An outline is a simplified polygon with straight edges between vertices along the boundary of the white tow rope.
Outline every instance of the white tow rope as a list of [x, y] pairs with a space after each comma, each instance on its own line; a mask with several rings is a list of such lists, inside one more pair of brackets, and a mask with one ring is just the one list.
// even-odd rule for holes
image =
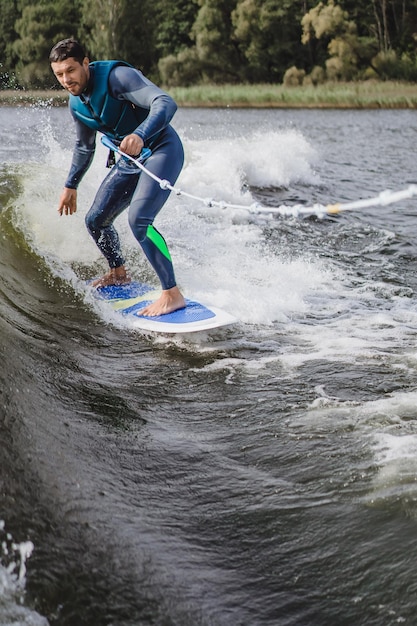
[[209, 198], [203, 198], [184, 191], [172, 185], [168, 180], [160, 178], [147, 169], [142, 163], [152, 154], [150, 149], [144, 148], [137, 159], [123, 152], [107, 137], [103, 134], [101, 141], [105, 146], [136, 164], [139, 168], [159, 184], [161, 188], [172, 192], [179, 196], [184, 196], [202, 203], [209, 207], [240, 209], [256, 214], [266, 214], [293, 217], [313, 215], [320, 217], [337, 214], [346, 211], [354, 210], [377, 206], [384, 206], [417, 196], [417, 185], [411, 185], [404, 189], [396, 191], [386, 190], [373, 197], [352, 202], [323, 205], [317, 203], [310, 206], [301, 205], [273, 207], [265, 207], [258, 203], [254, 203], [250, 205], [242, 205], [234, 204], [224, 201], [219, 201]]

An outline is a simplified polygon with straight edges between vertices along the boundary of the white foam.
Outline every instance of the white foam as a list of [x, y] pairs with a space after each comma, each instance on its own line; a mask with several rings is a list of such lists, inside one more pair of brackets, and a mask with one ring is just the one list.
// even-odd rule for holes
[[317, 153], [300, 132], [293, 130], [273, 131], [267, 134], [257, 132], [234, 139], [189, 141], [185, 144], [186, 158], [185, 166], [178, 181], [179, 187], [202, 197], [239, 204], [252, 204], [254, 199], [243, 183], [256, 187], [285, 187], [300, 181], [306, 184], [319, 184], [320, 180], [315, 172], [314, 166], [317, 160]]
[[57, 210], [59, 198], [71, 160], [71, 155], [69, 151], [62, 150], [57, 143], [50, 138], [49, 145], [50, 151], [46, 155], [46, 163], [33, 163], [26, 167], [22, 194], [19, 200], [18, 213], [19, 224], [25, 231], [28, 239], [34, 247], [46, 260], [56, 258], [66, 265], [75, 262], [88, 264], [96, 261], [99, 256], [98, 250], [92, 243], [84, 224], [84, 217], [86, 209], [93, 197], [94, 187], [103, 175], [101, 171], [100, 162], [97, 160], [93, 168], [88, 173], [85, 180], [78, 193], [78, 209], [76, 213], [70, 216], [60, 216]]
[[32, 542], [28, 541], [17, 544], [13, 542], [13, 539], [9, 533], [6, 533], [4, 521], [0, 520], [0, 532], [3, 538], [0, 547], [0, 623], [6, 626], [48, 626], [48, 620], [24, 605], [26, 578], [26, 564], [27, 560], [31, 555], [34, 548]]
[[304, 434], [333, 431], [350, 432], [352, 438], [356, 440], [357, 449], [364, 455], [362, 471], [367, 491], [363, 498], [368, 503], [389, 504], [393, 502], [405, 506], [410, 515], [417, 516], [417, 433], [415, 427], [417, 416], [417, 391], [394, 393], [373, 401], [345, 400], [330, 396], [326, 390], [326, 379], [323, 383], [315, 388], [316, 396], [307, 409], [292, 419], [292, 427], [302, 427]]
[[[374, 433], [372, 449], [378, 470], [372, 481], [372, 489], [367, 497], [372, 504], [388, 503], [393, 502], [405, 507], [408, 514], [413, 517], [417, 517], [417, 434], [408, 434], [402, 433], [400, 428], [398, 434], [387, 432]], [[417, 412], [413, 406], [413, 415]]]
[[[416, 317], [409, 312], [409, 293], [399, 297], [387, 284], [353, 284], [347, 272], [309, 253], [301, 242], [299, 252], [287, 248], [285, 242], [274, 250], [266, 240], [263, 223], [258, 222], [245, 210], [219, 209], [172, 193], [155, 223], [166, 239], [173, 258], [178, 283], [186, 296], [227, 310], [246, 324], [278, 328], [283, 324], [300, 345], [282, 356], [284, 366], [294, 368], [309, 360], [318, 359], [334, 360], [357, 359], [398, 346], [404, 335], [412, 333]], [[184, 139], [186, 162], [176, 186], [199, 196], [248, 205], [253, 203], [254, 198], [247, 185], [281, 187], [300, 182], [306, 185], [314, 185], [320, 182], [315, 170], [317, 155], [315, 150], [300, 132], [291, 129], [267, 133], [245, 132], [241, 137], [214, 139]], [[84, 265], [87, 272], [106, 270], [106, 265], [85, 228], [84, 217], [104, 176], [107, 151], [98, 141], [96, 157], [79, 189], [78, 210], [74, 216], [59, 216], [56, 210], [59, 195], [69, 167], [72, 150], [55, 139], [49, 123], [45, 123], [43, 134], [44, 152], [41, 163], [29, 163], [26, 169], [17, 214], [27, 239], [47, 262], [53, 272], [58, 272], [80, 289], [75, 274]], [[134, 276], [157, 284], [157, 280], [130, 231], [125, 212], [116, 221], [128, 263]], [[378, 309], [378, 301], [382, 296], [387, 304], [385, 310]], [[291, 228], [298, 228], [297, 221], [292, 221]]]
[[[327, 279], [321, 265], [299, 259], [289, 261], [281, 256], [265, 252], [262, 227], [250, 222], [245, 212], [210, 209], [203, 205], [172, 194], [166, 206], [155, 222], [167, 239], [175, 264], [177, 279], [186, 296], [232, 311], [244, 322], [269, 324], [276, 320], [285, 321], [294, 311], [298, 313], [305, 311], [305, 296]], [[85, 228], [84, 218], [99, 184], [107, 172], [104, 166], [107, 152], [98, 142], [95, 159], [78, 191], [78, 212], [71, 216], [60, 216], [57, 211], [58, 200], [71, 160], [71, 150], [62, 148], [46, 124], [43, 141], [45, 146], [44, 163], [28, 165], [23, 182], [23, 192], [19, 202], [20, 225], [38, 253], [44, 257], [54, 271], [67, 272], [67, 278], [73, 281], [73, 266], [105, 264]], [[256, 133], [251, 137], [216, 141], [186, 141], [187, 162], [177, 185], [204, 196], [209, 194], [239, 203], [252, 203], [253, 199], [242, 183], [246, 179], [252, 184], [282, 186], [295, 179], [315, 179], [310, 163], [314, 158], [314, 151], [300, 134], [294, 131], [271, 134], [266, 141]], [[127, 225], [127, 214], [123, 214], [117, 222], [129, 266], [156, 281]]]

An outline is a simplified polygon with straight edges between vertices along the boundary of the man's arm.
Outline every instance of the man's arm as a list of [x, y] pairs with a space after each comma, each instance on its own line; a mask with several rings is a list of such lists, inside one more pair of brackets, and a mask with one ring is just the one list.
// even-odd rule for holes
[[77, 139], [75, 145], [70, 170], [65, 184], [65, 188], [76, 189], [90, 166], [94, 156], [95, 150], [96, 131], [89, 128], [75, 118], [74, 119]]
[[90, 166], [94, 156], [96, 132], [92, 130], [74, 118], [77, 137], [73, 153], [72, 161], [69, 173], [59, 200], [58, 211], [61, 215], [71, 215], [77, 211], [77, 187]]
[[175, 101], [166, 93], [146, 78], [140, 71], [130, 67], [124, 66], [116, 66], [110, 74], [109, 84], [113, 97], [130, 101], [136, 106], [143, 110], [144, 118], [143, 122], [132, 132], [136, 135], [141, 138], [144, 143], [148, 142], [152, 137], [168, 126], [177, 109]]

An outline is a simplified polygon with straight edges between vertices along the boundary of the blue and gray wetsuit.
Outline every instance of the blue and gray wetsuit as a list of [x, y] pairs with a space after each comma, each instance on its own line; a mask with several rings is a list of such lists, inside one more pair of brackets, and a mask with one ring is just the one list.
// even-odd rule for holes
[[[157, 176], [174, 184], [183, 166], [184, 156], [182, 143], [170, 122], [177, 108], [172, 98], [143, 76], [140, 71], [122, 62], [114, 61], [101, 61], [90, 64], [90, 81], [82, 96], [70, 96], [69, 106], [75, 122], [77, 138], [70, 171], [64, 187], [76, 189], [91, 163], [94, 155], [97, 130], [119, 142], [126, 135], [134, 133], [141, 137], [145, 146], [150, 148], [152, 153], [145, 163], [147, 168]], [[134, 235], [157, 274], [163, 289], [170, 289], [176, 285], [172, 262], [165, 240], [153, 225], [154, 219], [166, 201], [170, 192], [144, 173], [131, 161], [122, 157], [112, 168], [102, 183], [86, 216], [86, 226], [112, 269], [126, 263], [121, 251], [119, 238], [112, 222], [129, 206], [129, 224]]]

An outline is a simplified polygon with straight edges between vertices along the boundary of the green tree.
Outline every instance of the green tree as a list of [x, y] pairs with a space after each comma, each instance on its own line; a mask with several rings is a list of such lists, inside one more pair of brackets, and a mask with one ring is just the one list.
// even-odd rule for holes
[[190, 37], [193, 42], [193, 46], [182, 50], [176, 55], [172, 55], [160, 61], [161, 71], [163, 78], [173, 80], [174, 76], [176, 82], [184, 80], [188, 83], [202, 82], [227, 83], [246, 82], [251, 79], [252, 68], [248, 70], [250, 62], [245, 53], [245, 47], [236, 35], [236, 30], [234, 12], [236, 8], [237, 0], [198, 0], [199, 9], [191, 29]]
[[84, 45], [88, 45], [89, 55], [95, 58], [101, 58], [112, 59], [117, 57], [119, 41], [119, 25], [121, 21], [121, 16], [126, 8], [127, 0], [86, 0], [82, 10], [81, 22], [83, 30], [82, 32], [87, 41], [83, 41]]
[[126, 6], [122, 14], [122, 21], [120, 25], [119, 32], [120, 38], [118, 47], [119, 57], [129, 62], [136, 67], [140, 69], [150, 78], [158, 82], [159, 78], [158, 73], [158, 54], [156, 50], [156, 38], [158, 30], [156, 23], [156, 7], [155, 0], [141, 0], [141, 4], [127, 0]]
[[17, 36], [15, 29], [15, 23], [20, 15], [17, 6], [17, 0], [0, 0], [0, 57], [1, 61], [0, 66], [0, 86], [6, 88], [13, 86], [16, 81], [14, 75], [14, 69], [18, 59], [13, 49], [13, 43]]
[[156, 51], [158, 58], [158, 77], [166, 86], [181, 85], [188, 86], [199, 82], [203, 79], [200, 69], [200, 64], [194, 44], [192, 29], [199, 10], [198, 0], [179, 0], [174, 4], [171, 0], [157, 0], [155, 14]]
[[140, 4], [129, 0], [85, 0], [82, 11], [82, 35], [83, 41], [92, 59], [122, 59], [143, 70], [147, 74], [157, 72], [157, 62], [155, 50], [155, 3], [150, 0], [142, 0]]
[[404, 52], [415, 52], [415, 40], [414, 35], [417, 31], [417, 0], [361, 0], [340, 0], [341, 7], [348, 12], [352, 20], [356, 23], [359, 36], [375, 38], [380, 52], [385, 52], [390, 49], [395, 49], [399, 55]]
[[247, 63], [246, 78], [251, 81], [261, 81], [272, 82], [281, 81], [285, 71], [290, 64], [303, 62], [300, 40], [301, 33], [300, 22], [302, 15], [300, 4], [298, 14], [293, 0], [238, 0], [236, 8], [231, 15], [234, 28], [233, 34]]
[[417, 71], [416, 51], [417, 33], [417, 0], [264, 0], [114, 0], [0, 0], [0, 88], [17, 80], [25, 87], [49, 87], [55, 84], [47, 59], [51, 46], [60, 38], [75, 36], [83, 42], [91, 58], [121, 58], [141, 69], [153, 80], [167, 84], [188, 85], [206, 82], [215, 83], [281, 81], [289, 68], [286, 80], [299, 80], [304, 71], [312, 82], [320, 81], [325, 67], [329, 76], [349, 79], [377, 73], [381, 77], [414, 79]]
[[[56, 41], [71, 36], [76, 36], [76, 26], [79, 21], [78, 1], [71, 4], [60, 0], [51, 1], [43, 0], [35, 4], [20, 0], [20, 5], [22, 9], [21, 17], [16, 21], [15, 27], [18, 38], [14, 42], [12, 48], [18, 59], [16, 66], [17, 73], [20, 81], [25, 87], [33, 87], [56, 86], [50, 69], [48, 58], [50, 50]], [[71, 24], [70, 31], [67, 25]]]
[[232, 13], [236, 4], [236, 0], [198, 0], [198, 11], [191, 29], [190, 38], [193, 43], [190, 47], [180, 50], [175, 54], [171, 54], [159, 60], [159, 68], [163, 82], [168, 85], [172, 85], [211, 82], [215, 83], [240, 82], [244, 76], [245, 59], [241, 54], [236, 40], [233, 35]]
[[327, 44], [333, 36], [338, 36], [343, 35], [346, 31], [351, 31], [355, 29], [355, 24], [348, 20], [348, 13], [342, 9], [341, 5], [336, 5], [333, 0], [328, 0], [328, 5], [321, 1], [302, 18], [302, 25], [303, 31], [302, 38], [302, 42], [307, 43], [313, 37], [320, 39], [325, 39]]
[[192, 27], [196, 19], [198, 11], [198, 0], [176, 0], [176, 3], [171, 0], [160, 0], [155, 3], [156, 7], [155, 12], [155, 23], [156, 27], [154, 32], [155, 38], [155, 46], [159, 56], [162, 57], [173, 54], [177, 54], [181, 51], [192, 47], [193, 43], [191, 36]]
[[349, 80], [360, 77], [360, 72], [370, 65], [371, 60], [377, 51], [376, 42], [369, 38], [358, 36], [356, 23], [350, 19], [349, 13], [332, 0], [328, 0], [328, 4], [320, 2], [305, 15], [302, 20], [303, 35], [302, 42], [307, 43], [314, 39], [320, 42], [322, 52], [321, 61], [325, 58], [327, 78]]
[[243, 79], [242, 69], [244, 59], [241, 54], [236, 40], [233, 33], [232, 13], [236, 5], [236, 0], [199, 0], [200, 8], [192, 28], [192, 36], [195, 43], [196, 57], [200, 64], [204, 80], [222, 83], [227, 82], [236, 82]]
[[416, 2], [411, 0], [372, 0], [372, 4], [375, 28], [375, 34], [378, 40], [380, 52], [386, 52], [389, 50], [395, 49], [399, 52], [409, 48], [409, 44], [415, 34], [417, 27], [417, 9]]

